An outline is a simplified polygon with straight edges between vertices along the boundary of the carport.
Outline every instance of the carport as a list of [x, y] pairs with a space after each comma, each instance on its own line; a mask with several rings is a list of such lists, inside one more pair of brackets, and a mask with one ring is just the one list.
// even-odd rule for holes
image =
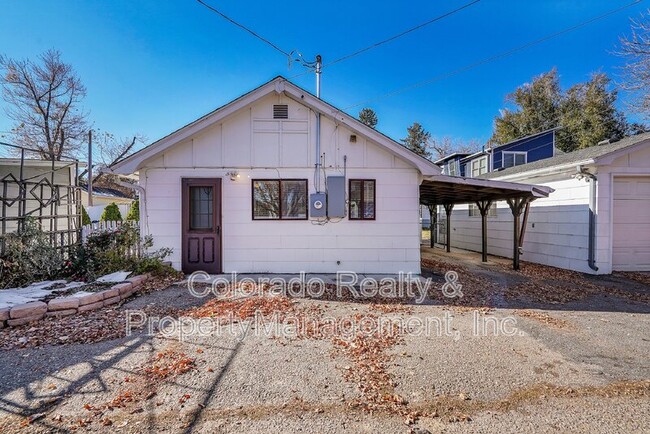
[[[426, 178], [420, 186], [420, 203], [427, 206], [432, 218], [432, 228], [437, 223], [437, 206], [443, 206], [446, 214], [446, 251], [450, 253], [451, 221], [451, 215], [454, 205], [461, 204], [475, 204], [478, 208], [481, 215], [482, 255], [482, 261], [487, 263], [487, 240], [488, 234], [487, 217], [490, 206], [497, 201], [506, 200], [513, 214], [513, 269], [519, 270], [520, 252], [523, 242], [530, 203], [537, 198], [545, 198], [555, 190], [549, 187], [527, 184], [440, 175]], [[431, 242], [431, 247], [434, 247], [435, 239], [432, 229]]]

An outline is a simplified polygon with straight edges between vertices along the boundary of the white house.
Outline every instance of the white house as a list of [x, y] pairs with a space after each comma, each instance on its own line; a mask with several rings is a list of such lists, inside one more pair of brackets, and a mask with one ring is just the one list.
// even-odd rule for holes
[[[277, 78], [176, 131], [118, 163], [112, 169], [115, 174], [139, 174], [141, 229], [154, 237], [155, 247], [171, 247], [173, 267], [185, 271], [282, 273], [351, 271], [373, 273], [420, 272], [420, 228], [419, 219], [420, 187], [426, 180], [441, 176], [438, 166], [281, 77]], [[477, 180], [468, 189], [494, 191], [492, 184], [508, 187], [507, 183]], [[517, 195], [547, 195], [548, 191], [511, 184]], [[441, 186], [456, 183], [452, 177], [440, 177], [436, 185]]]
[[[615, 270], [650, 271], [650, 133], [625, 138], [620, 141], [596, 146], [483, 175], [486, 179], [516, 182], [534, 183], [551, 187], [555, 190], [551, 196], [532, 202], [524, 233], [523, 260], [594, 274], [607, 274]], [[457, 206], [451, 214], [451, 246], [476, 251], [481, 249], [481, 217], [467, 206]], [[513, 250], [512, 214], [506, 203], [498, 202], [496, 215], [489, 216], [488, 253], [511, 258]]]
[[[441, 173], [437, 166], [282, 78], [278, 77], [132, 155], [113, 167], [115, 173], [127, 174], [138, 172], [145, 197], [141, 202], [142, 229], [154, 236], [155, 246], [173, 247], [172, 266], [185, 271], [200, 269], [210, 272], [334, 272], [341, 270], [378, 273], [420, 272], [419, 246], [420, 232], [418, 216], [419, 186], [423, 177]], [[318, 115], [320, 119], [320, 171], [316, 169]], [[316, 192], [329, 193], [329, 202], [322, 196], [309, 197]]]

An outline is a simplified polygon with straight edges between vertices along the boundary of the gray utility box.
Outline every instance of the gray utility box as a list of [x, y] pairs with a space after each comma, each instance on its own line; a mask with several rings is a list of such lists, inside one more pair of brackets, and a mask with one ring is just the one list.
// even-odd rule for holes
[[310, 211], [310, 217], [316, 218], [319, 217], [326, 217], [326, 193], [313, 193], [309, 195]]
[[340, 218], [345, 217], [345, 203], [346, 195], [345, 176], [327, 176], [327, 216], [331, 218]]

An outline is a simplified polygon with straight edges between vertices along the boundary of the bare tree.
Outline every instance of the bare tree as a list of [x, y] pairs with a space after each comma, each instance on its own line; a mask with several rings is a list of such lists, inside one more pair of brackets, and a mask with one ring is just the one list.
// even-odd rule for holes
[[428, 146], [433, 152], [433, 160], [435, 161], [454, 153], [466, 153], [470, 154], [479, 151], [482, 147], [478, 141], [473, 140], [466, 142], [456, 141], [449, 137], [444, 137], [440, 139], [435, 138], [428, 141]]
[[[98, 131], [93, 135], [94, 141], [94, 149], [98, 152], [94, 152], [95, 160], [93, 163], [93, 179], [96, 181], [105, 175], [100, 169], [110, 167], [127, 156], [135, 149], [137, 145], [146, 143], [147, 138], [141, 134], [137, 134], [130, 138], [118, 138], [112, 133], [105, 131]], [[86, 168], [79, 176], [80, 178], [86, 175], [88, 171]]]
[[12, 131], [14, 140], [18, 144], [35, 150], [39, 158], [59, 160], [66, 154], [77, 154], [88, 130], [86, 119], [87, 114], [81, 110], [80, 105], [86, 94], [86, 89], [72, 67], [62, 62], [60, 53], [55, 50], [48, 50], [40, 56], [38, 63], [27, 60], [15, 60], [0, 56], [0, 68], [3, 73], [0, 77], [0, 83], [3, 87], [3, 98], [8, 103], [7, 114], [15, 123]]
[[644, 14], [642, 14], [640, 19], [632, 19], [631, 30], [631, 35], [620, 38], [620, 48], [618, 54], [626, 59], [626, 63], [623, 68], [625, 80], [621, 83], [621, 87], [626, 90], [631, 92], [634, 96], [630, 104], [631, 108], [647, 119], [650, 119], [650, 9]]

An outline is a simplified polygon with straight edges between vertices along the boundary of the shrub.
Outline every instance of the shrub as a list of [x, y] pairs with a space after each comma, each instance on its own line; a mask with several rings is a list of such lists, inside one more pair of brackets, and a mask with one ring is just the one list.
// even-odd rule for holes
[[92, 223], [90, 218], [84, 206], [82, 204], [82, 225], [89, 225]]
[[138, 221], [140, 220], [139, 207], [139, 199], [136, 199], [136, 200], [132, 202], [131, 206], [127, 214], [126, 219], [128, 221]]
[[61, 252], [51, 245], [50, 237], [43, 231], [39, 223], [34, 218], [29, 218], [24, 221], [22, 228], [15, 233], [8, 235], [5, 242], [5, 254], [0, 260], [0, 287], [4, 288], [23, 285], [37, 281], [57, 278], [62, 270], [63, 258]]
[[119, 208], [115, 203], [111, 203], [105, 207], [103, 212], [100, 218], [100, 221], [122, 221], [122, 217]]
[[84, 244], [77, 249], [72, 262], [70, 276], [90, 281], [103, 275], [123, 270], [132, 271], [136, 274], [149, 273], [156, 275], [168, 275], [175, 270], [163, 264], [163, 260], [173, 251], [168, 248], [147, 252], [154, 244], [151, 236], [140, 239], [138, 225], [133, 222], [126, 222], [117, 230], [105, 231], [89, 235]]

